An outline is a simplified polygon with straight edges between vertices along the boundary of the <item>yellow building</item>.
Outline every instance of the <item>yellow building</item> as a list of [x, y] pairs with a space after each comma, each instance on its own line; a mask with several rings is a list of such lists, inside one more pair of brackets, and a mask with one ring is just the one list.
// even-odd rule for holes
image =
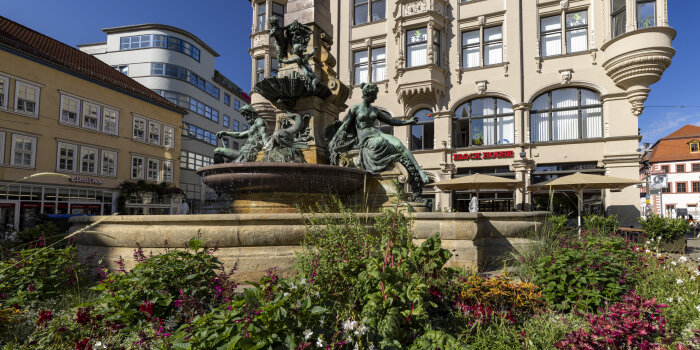
[[[135, 181], [178, 183], [182, 109], [92, 56], [0, 16], [0, 232], [9, 225], [20, 229], [30, 225], [39, 214], [68, 215], [91, 214], [111, 214], [117, 209], [118, 185], [126, 180]], [[146, 207], [149, 213], [169, 213], [176, 205], [169, 196], [166, 201], [147, 195], [150, 206], [128, 205], [134, 200], [126, 200], [131, 213], [143, 212]], [[143, 195], [137, 202], [144, 204]], [[48, 172], [62, 175], [41, 174]]]

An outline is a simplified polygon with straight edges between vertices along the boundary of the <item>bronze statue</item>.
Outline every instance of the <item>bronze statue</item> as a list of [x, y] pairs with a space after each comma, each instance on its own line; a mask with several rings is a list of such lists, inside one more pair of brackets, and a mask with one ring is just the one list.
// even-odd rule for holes
[[269, 34], [271, 38], [274, 38], [275, 42], [275, 47], [277, 54], [277, 58], [279, 62], [283, 58], [287, 57], [287, 49], [288, 45], [286, 36], [285, 35], [285, 27], [279, 25], [279, 20], [276, 16], [272, 16], [269, 20]]
[[294, 44], [292, 49], [292, 53], [296, 56], [291, 59], [287, 60], [280, 60], [279, 62], [286, 64], [296, 63], [301, 71], [303, 77], [308, 80], [311, 84], [311, 91], [315, 90], [319, 82], [318, 78], [311, 67], [309, 63], [309, 59], [315, 54], [317, 47], [314, 47], [311, 53], [305, 54], [305, 47], [300, 44]]
[[371, 105], [377, 98], [378, 88], [375, 84], [361, 84], [363, 101], [351, 107], [347, 115], [329, 143], [330, 159], [331, 164], [337, 164], [340, 154], [347, 152], [352, 149], [359, 149], [359, 166], [364, 170], [373, 174], [377, 174], [384, 170], [393, 163], [397, 161], [404, 165], [411, 174], [411, 185], [420, 189], [422, 185], [430, 182], [429, 178], [418, 164], [410, 151], [402, 144], [400, 140], [392, 135], [385, 134], [374, 126], [376, 120], [394, 126], [411, 125], [417, 123], [417, 117], [413, 117], [406, 121], [392, 118], [375, 107]]
[[248, 130], [240, 132], [232, 131], [220, 131], [215, 135], [220, 139], [224, 136], [228, 136], [240, 139], [247, 139], [246, 143], [238, 150], [223, 147], [219, 147], [214, 150], [214, 163], [217, 164], [227, 162], [255, 162], [258, 153], [268, 141], [265, 121], [259, 117], [256, 111], [249, 105], [245, 105], [238, 111], [243, 115], [250, 126]]
[[276, 130], [270, 137], [263, 149], [265, 152], [262, 161], [267, 162], [285, 162], [306, 163], [301, 150], [310, 148], [307, 143], [311, 138], [309, 135], [310, 131], [308, 124], [310, 117], [307, 113], [305, 116], [295, 113], [287, 112], [287, 116], [280, 119], [279, 124]]

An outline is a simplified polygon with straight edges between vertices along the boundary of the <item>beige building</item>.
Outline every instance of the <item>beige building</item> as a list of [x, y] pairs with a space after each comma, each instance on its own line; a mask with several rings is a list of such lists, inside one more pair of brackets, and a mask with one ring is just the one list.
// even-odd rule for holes
[[[0, 128], [0, 231], [9, 226], [22, 229], [32, 224], [34, 218], [40, 214], [55, 215], [112, 214], [117, 208], [118, 185], [126, 180], [177, 184], [179, 179], [179, 157], [182, 109], [93, 57], [0, 16]], [[169, 213], [176, 204], [170, 199], [149, 197], [145, 206], [142, 198], [127, 198], [126, 207], [132, 212]], [[59, 173], [29, 177], [44, 172]]]
[[[396, 118], [420, 117], [420, 124], [408, 127], [386, 128], [411, 148], [420, 164], [437, 181], [477, 172], [516, 178], [528, 185], [578, 171], [636, 179], [640, 160], [638, 122], [650, 85], [658, 81], [675, 53], [671, 44], [676, 33], [668, 24], [666, 0], [462, 0], [335, 0], [315, 2], [316, 6], [329, 7], [333, 43], [331, 52], [336, 58], [339, 79], [352, 87], [348, 106], [361, 101], [359, 83], [370, 82], [377, 84], [381, 90], [375, 105]], [[253, 66], [253, 82], [274, 74], [277, 68], [273, 47], [266, 38], [267, 17], [297, 10], [278, 0], [253, 1], [253, 23], [250, 52]], [[639, 191], [633, 187], [617, 192], [589, 192], [583, 198], [588, 211], [597, 211], [605, 207], [609, 213], [619, 213], [626, 224], [634, 224], [639, 213]], [[480, 207], [486, 210], [523, 210], [546, 207], [546, 194], [496, 191], [480, 195]], [[435, 199], [436, 210], [465, 210], [472, 193], [448, 192], [428, 188], [423, 192]], [[572, 195], [564, 194], [555, 198], [555, 210], [566, 211], [576, 203]], [[252, 94], [253, 104], [263, 105], [260, 96]]]

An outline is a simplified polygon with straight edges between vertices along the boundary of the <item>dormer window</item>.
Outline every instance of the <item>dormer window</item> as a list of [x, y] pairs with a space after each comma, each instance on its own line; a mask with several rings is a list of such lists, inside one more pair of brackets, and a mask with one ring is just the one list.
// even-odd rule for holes
[[693, 140], [688, 143], [689, 145], [690, 153], [700, 153], [700, 140]]

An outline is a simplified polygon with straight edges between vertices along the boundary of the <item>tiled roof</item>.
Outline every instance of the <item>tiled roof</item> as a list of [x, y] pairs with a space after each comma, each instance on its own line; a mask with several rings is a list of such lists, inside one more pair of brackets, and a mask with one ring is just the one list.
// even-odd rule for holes
[[184, 110], [141, 84], [123, 74], [96, 58], [79, 50], [12, 21], [0, 15], [0, 45], [33, 57], [40, 60], [62, 68], [81, 76], [105, 84], [122, 91], [136, 96], [156, 104], [185, 114]]
[[651, 163], [681, 161], [700, 160], [700, 153], [690, 153], [689, 141], [700, 140], [700, 126], [686, 125], [685, 126], [671, 134], [657, 141], [653, 148], [650, 158]]

